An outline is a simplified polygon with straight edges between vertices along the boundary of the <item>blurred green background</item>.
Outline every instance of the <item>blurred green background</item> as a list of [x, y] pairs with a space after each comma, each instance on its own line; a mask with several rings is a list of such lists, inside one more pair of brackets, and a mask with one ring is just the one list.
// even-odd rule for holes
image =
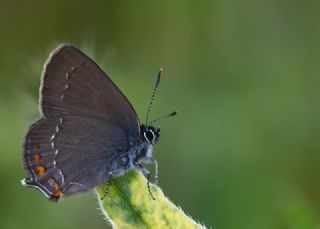
[[94, 58], [97, 62], [111, 77], [133, 104], [141, 120], [144, 121], [146, 108], [158, 69], [162, 66], [165, 71], [152, 112], [153, 117], [179, 109], [181, 116], [160, 122], [163, 137], [153, 152], [159, 163], [160, 185], [171, 200], [180, 206], [195, 219], [212, 228], [320, 228], [320, 121], [320, 1], [257, 0], [165, 1], [74, 1], [15, 1], [0, 1], [0, 176], [1, 180], [0, 211], [0, 228], [110, 228], [97, 209], [97, 201], [93, 192], [72, 196], [57, 204], [50, 202], [36, 190], [22, 187], [19, 180], [25, 177], [21, 157], [22, 138], [27, 126], [39, 116], [37, 105], [40, 79], [43, 64], [51, 50], [63, 41], [78, 46]]

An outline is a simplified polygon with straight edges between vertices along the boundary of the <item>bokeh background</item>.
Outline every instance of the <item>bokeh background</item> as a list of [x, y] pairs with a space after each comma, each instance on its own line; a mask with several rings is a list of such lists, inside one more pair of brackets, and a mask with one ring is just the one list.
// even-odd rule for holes
[[111, 77], [133, 104], [141, 120], [145, 119], [145, 112], [158, 69], [162, 66], [165, 71], [152, 112], [153, 117], [178, 109], [182, 115], [161, 122], [162, 137], [154, 152], [160, 166], [160, 185], [169, 197], [195, 219], [212, 228], [320, 228], [320, 100], [320, 1], [285, 0], [275, 1], [250, 0], [160, 1], [111, 1], [107, 0], [95, 1], [25, 1], [21, 0], [7, 1], [1, 0], [0, 5], [0, 175], [1, 182], [0, 197], [0, 228], [110, 228], [97, 209], [97, 202], [93, 191], [67, 198], [58, 204], [50, 202], [36, 190], [22, 187], [19, 182], [25, 175], [21, 158], [21, 144], [26, 127], [38, 117], [38, 91], [42, 66], [50, 51], [60, 43], [65, 42], [78, 46], [90, 55]]

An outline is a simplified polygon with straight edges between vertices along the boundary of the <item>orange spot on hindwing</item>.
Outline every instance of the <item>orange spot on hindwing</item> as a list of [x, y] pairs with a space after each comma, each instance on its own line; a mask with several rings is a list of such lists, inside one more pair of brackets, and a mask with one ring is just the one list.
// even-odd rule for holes
[[53, 196], [58, 198], [62, 196], [62, 192], [59, 186], [59, 182], [57, 181], [53, 178], [49, 178], [49, 182], [51, 183], [55, 190], [55, 194], [54, 192]]
[[34, 144], [34, 154], [32, 160], [34, 162], [39, 161], [40, 160], [40, 156], [39, 151], [37, 143], [35, 146]]
[[42, 165], [39, 165], [35, 167], [35, 172], [40, 176], [44, 176], [45, 172], [46, 172], [46, 168]]
[[60, 189], [54, 193], [54, 197], [61, 197], [62, 195], [62, 191]]
[[38, 154], [34, 154], [32, 160], [34, 162], [41, 160], [40, 159], [40, 155]]

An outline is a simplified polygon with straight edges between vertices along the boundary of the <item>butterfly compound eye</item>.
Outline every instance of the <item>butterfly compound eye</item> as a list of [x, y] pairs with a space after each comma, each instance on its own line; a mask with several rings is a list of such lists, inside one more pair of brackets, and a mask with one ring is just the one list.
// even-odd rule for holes
[[146, 131], [145, 129], [144, 136], [145, 138], [149, 143], [154, 144], [155, 142], [155, 134], [151, 129], [147, 129]]

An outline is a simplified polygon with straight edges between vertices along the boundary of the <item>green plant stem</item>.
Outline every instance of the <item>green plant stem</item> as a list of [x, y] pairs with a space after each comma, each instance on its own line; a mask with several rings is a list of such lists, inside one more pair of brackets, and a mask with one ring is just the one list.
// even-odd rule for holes
[[135, 171], [130, 171], [120, 177], [114, 178], [111, 179], [108, 194], [102, 199], [104, 200], [99, 199], [103, 196], [106, 189], [106, 184], [103, 184], [97, 187], [96, 190], [99, 200], [100, 207], [107, 220], [112, 224], [114, 228], [119, 228], [123, 229], [128, 228], [146, 228], [150, 229], [155, 228], [173, 228], [177, 229], [182, 228], [206, 228], [200, 224], [197, 223], [185, 214], [182, 209], [176, 206], [169, 200], [164, 195], [161, 189], [154, 185], [150, 184], [152, 193], [155, 198], [155, 201], [151, 198], [148, 192], [145, 177], [141, 174]]

